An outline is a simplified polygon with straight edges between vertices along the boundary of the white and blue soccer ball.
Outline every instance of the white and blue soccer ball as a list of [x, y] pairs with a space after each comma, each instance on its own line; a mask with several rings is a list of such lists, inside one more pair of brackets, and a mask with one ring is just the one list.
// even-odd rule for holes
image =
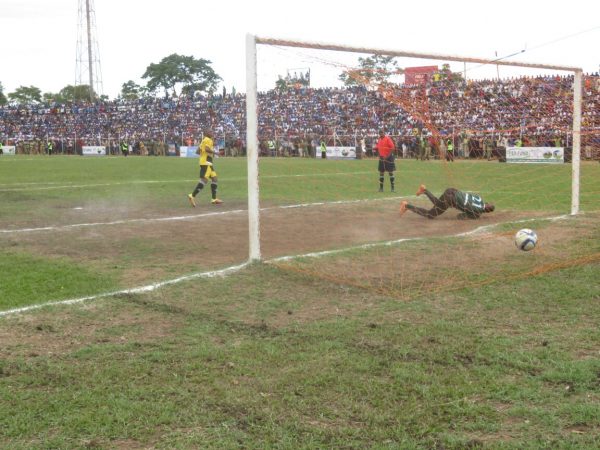
[[515, 236], [515, 244], [520, 250], [527, 251], [534, 249], [537, 243], [538, 238], [536, 232], [530, 229], [525, 228], [518, 231]]

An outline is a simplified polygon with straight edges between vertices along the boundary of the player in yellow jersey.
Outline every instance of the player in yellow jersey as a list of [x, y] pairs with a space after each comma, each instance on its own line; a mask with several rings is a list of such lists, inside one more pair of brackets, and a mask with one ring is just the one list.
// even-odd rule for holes
[[195, 198], [208, 182], [209, 178], [211, 182], [212, 204], [218, 205], [224, 203], [219, 199], [217, 197], [217, 191], [218, 181], [217, 174], [213, 167], [214, 147], [213, 136], [212, 131], [206, 130], [204, 133], [204, 137], [201, 142], [199, 147], [196, 152], [199, 156], [200, 176], [199, 182], [192, 193], [188, 194], [188, 198], [191, 205], [194, 207], [196, 206]]

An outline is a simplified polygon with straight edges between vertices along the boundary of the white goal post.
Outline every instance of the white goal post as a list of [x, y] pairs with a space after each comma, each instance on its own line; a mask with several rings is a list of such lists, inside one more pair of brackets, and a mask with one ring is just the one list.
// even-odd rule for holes
[[418, 59], [439, 60], [470, 63], [499, 65], [553, 70], [570, 72], [574, 74], [573, 91], [572, 164], [571, 215], [578, 214], [579, 210], [581, 123], [582, 113], [582, 81], [583, 73], [582, 69], [577, 67], [487, 59], [474, 57], [463, 57], [454, 55], [432, 54], [384, 49], [346, 46], [338, 44], [333, 44], [260, 37], [250, 34], [246, 34], [246, 107], [247, 131], [246, 135], [248, 180], [249, 254], [249, 261], [257, 261], [261, 259], [260, 240], [259, 174], [258, 161], [259, 146], [258, 135], [257, 49], [257, 45], [265, 45], [311, 49], [349, 52], [365, 54], [376, 54], [397, 57], [409, 57]]

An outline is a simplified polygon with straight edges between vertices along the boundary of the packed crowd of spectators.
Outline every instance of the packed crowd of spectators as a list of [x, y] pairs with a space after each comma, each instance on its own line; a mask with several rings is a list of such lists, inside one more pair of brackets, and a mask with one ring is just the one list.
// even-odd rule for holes
[[[417, 156], [419, 143], [425, 140], [435, 147], [440, 140], [452, 139], [463, 156], [482, 155], [487, 142], [511, 144], [518, 139], [530, 145], [549, 146], [569, 146], [571, 138], [573, 101], [573, 76], [542, 76], [497, 80], [461, 81], [441, 80], [422, 85], [397, 85], [376, 89], [363, 87], [311, 89], [304, 87], [281, 93], [274, 90], [259, 94], [259, 137], [263, 154], [271, 154], [266, 142], [277, 141], [277, 154], [310, 155], [322, 139], [329, 145], [355, 146], [369, 154], [379, 129], [383, 129], [395, 139], [405, 156]], [[204, 128], [210, 127], [231, 154], [244, 154], [246, 118], [244, 94], [188, 98], [144, 98], [136, 100], [121, 99], [93, 104], [7, 105], [0, 107], [0, 141], [17, 146], [17, 153], [43, 153], [47, 142], [52, 141], [55, 153], [81, 153], [81, 145], [105, 145], [111, 153], [118, 153], [119, 143], [127, 141], [137, 154], [166, 155], [169, 147], [196, 143]], [[600, 77], [595, 74], [584, 77], [582, 123], [582, 151], [585, 157], [597, 157], [600, 147]]]

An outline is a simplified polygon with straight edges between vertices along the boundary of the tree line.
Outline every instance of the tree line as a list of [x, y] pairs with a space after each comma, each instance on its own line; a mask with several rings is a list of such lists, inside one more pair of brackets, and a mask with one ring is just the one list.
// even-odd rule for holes
[[[131, 80], [122, 84], [120, 96], [125, 99], [131, 100], [146, 96], [157, 95], [162, 91], [165, 95], [179, 96], [180, 95], [189, 96], [199, 93], [214, 93], [222, 79], [211, 66], [211, 61], [201, 58], [197, 59], [191, 56], [171, 54], [157, 63], [151, 63], [146, 69], [141, 78], [146, 80], [145, 85], [139, 85]], [[108, 100], [107, 96], [99, 96], [91, 90], [89, 85], [68, 85], [56, 93], [49, 92], [43, 93], [37, 86], [20, 86], [13, 92], [6, 94], [0, 81], [0, 106], [11, 101], [22, 104], [46, 102], [54, 102], [62, 104], [70, 102], [96, 100], [94, 99]]]
[[[211, 66], [212, 62], [206, 59], [182, 55], [174, 53], [164, 58], [159, 63], [150, 63], [141, 78], [147, 81], [143, 86], [130, 80], [122, 84], [120, 95], [122, 99], [131, 100], [161, 94], [176, 97], [180, 95], [190, 97], [202, 93], [213, 94], [222, 80]], [[20, 86], [15, 91], [6, 95], [0, 81], [0, 106], [10, 101], [22, 104], [53, 102], [60, 104], [79, 101], [108, 100], [106, 95], [97, 95], [89, 85], [68, 85], [56, 93], [49, 92], [43, 93], [35, 86]], [[364, 58], [358, 58], [358, 67], [344, 70], [338, 79], [346, 86], [377, 83], [385, 83], [404, 72], [397, 64], [394, 57], [375, 54]], [[287, 91], [291, 84], [280, 76], [273, 89], [281, 93]]]

